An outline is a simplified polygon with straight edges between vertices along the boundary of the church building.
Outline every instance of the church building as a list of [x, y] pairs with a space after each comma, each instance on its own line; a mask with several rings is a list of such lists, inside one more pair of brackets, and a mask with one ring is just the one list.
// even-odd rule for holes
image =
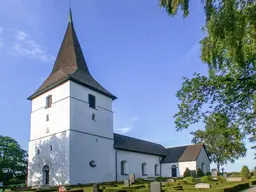
[[113, 128], [113, 116], [112, 103], [117, 97], [108, 91], [98, 82], [94, 79], [89, 70], [76, 34], [70, 9], [69, 14], [69, 19], [66, 32], [52, 70], [49, 76], [39, 88], [28, 98], [32, 103], [28, 166], [28, 178], [27, 182], [28, 186], [50, 186], [74, 184], [82, 183], [82, 184], [99, 182], [116, 181], [120, 181], [128, 179], [130, 174], [135, 174], [135, 178], [162, 177], [182, 177], [186, 167], [195, 172], [198, 166], [205, 173], [210, 171], [210, 164], [206, 149], [203, 144], [166, 148], [159, 144], [130, 137], [114, 133]]

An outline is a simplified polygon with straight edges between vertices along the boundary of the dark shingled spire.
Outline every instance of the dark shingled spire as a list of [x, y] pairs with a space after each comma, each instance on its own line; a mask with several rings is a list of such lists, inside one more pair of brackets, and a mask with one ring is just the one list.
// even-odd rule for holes
[[39, 88], [36, 92], [31, 95], [28, 99], [31, 100], [40, 95], [53, 88], [54, 88], [67, 81], [70, 80], [77, 83], [89, 88], [100, 93], [113, 99], [113, 100], [118, 98], [113, 95], [105, 89], [92, 77], [90, 73], [83, 55], [83, 53], [76, 35], [73, 24], [71, 8], [70, 7], [69, 14], [69, 19], [67, 29], [63, 40], [58, 54], [53, 68], [51, 73], [45, 81]]

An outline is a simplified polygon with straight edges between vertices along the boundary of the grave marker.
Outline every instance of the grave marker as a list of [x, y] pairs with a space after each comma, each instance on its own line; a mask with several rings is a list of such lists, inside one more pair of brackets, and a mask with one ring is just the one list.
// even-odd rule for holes
[[59, 190], [57, 191], [61, 192], [65, 192], [66, 190], [67, 189], [63, 186], [59, 187]]
[[161, 192], [162, 188], [161, 183], [159, 182], [151, 182], [150, 185], [150, 192]]
[[202, 189], [211, 188], [210, 184], [206, 183], [199, 183], [195, 185], [195, 188], [198, 189]]
[[130, 185], [130, 184], [129, 180], [124, 180], [124, 187], [129, 187]]
[[129, 175], [130, 185], [134, 183], [135, 181], [135, 174], [131, 174]]
[[93, 192], [99, 192], [99, 185], [98, 184], [94, 184], [93, 187]]

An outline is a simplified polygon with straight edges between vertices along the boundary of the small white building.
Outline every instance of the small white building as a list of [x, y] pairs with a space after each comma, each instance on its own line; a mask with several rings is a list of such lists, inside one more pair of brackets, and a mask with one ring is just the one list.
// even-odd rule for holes
[[129, 174], [135, 174], [135, 178], [159, 177], [181, 177], [187, 167], [191, 170], [195, 170], [199, 166], [205, 173], [210, 171], [210, 164], [205, 147], [201, 144], [170, 148], [166, 148], [158, 144], [113, 133], [113, 119], [112, 102], [118, 98], [105, 89], [94, 79], [90, 73], [82, 52], [80, 45], [75, 32], [70, 9], [68, 27], [51, 73], [41, 86], [28, 99], [32, 101], [31, 123], [29, 147], [28, 182], [28, 186], [53, 185], [88, 183], [125, 180], [129, 178]]

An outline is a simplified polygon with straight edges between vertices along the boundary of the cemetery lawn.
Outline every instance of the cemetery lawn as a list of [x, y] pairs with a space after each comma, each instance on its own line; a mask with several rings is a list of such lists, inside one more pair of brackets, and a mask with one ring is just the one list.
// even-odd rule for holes
[[[195, 187], [195, 183], [191, 183], [191, 184], [186, 183], [181, 180], [177, 180], [176, 182], [163, 182], [162, 185], [162, 191], [151, 191], [152, 192], [183, 192], [181, 191], [188, 192], [194, 192], [198, 191], [205, 192], [237, 192], [242, 191], [249, 188], [249, 186], [253, 184], [256, 185], [256, 180], [239, 182], [212, 181], [208, 182], [211, 186], [211, 188], [209, 189], [196, 189]], [[150, 192], [150, 183], [149, 181], [144, 182], [144, 183], [140, 181], [141, 183], [134, 184], [130, 186], [126, 187], [125, 187], [123, 183], [118, 182], [118, 183], [112, 182], [114, 183], [104, 183], [99, 186], [100, 191], [98, 192]], [[93, 185], [76, 185], [72, 186], [66, 186], [67, 191], [82, 192], [93, 192]], [[57, 192], [58, 188], [56, 187], [52, 187], [54, 188], [49, 188], [34, 190], [17, 190], [13, 189], [12, 191], [27, 192], [39, 191], [48, 192]]]

